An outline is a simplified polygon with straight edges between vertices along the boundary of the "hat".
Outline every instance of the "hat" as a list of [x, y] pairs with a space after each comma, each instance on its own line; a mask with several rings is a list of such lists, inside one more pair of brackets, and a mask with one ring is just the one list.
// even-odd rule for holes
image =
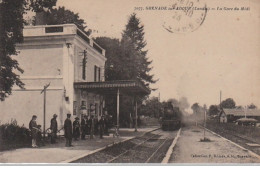
[[74, 118], [77, 120], [79, 120], [79, 118], [77, 117]]
[[35, 115], [33, 115], [32, 118], [37, 118], [37, 116]]
[[55, 114], [54, 113], [53, 117], [57, 117], [59, 115]]

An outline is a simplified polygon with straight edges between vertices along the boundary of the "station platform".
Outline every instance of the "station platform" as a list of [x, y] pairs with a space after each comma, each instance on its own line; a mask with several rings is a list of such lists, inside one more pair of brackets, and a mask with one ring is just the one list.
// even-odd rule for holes
[[119, 131], [120, 137], [113, 137], [113, 132], [108, 136], [104, 136], [104, 138], [100, 140], [99, 136], [94, 136], [94, 139], [90, 139], [86, 135], [86, 140], [82, 140], [74, 141], [73, 139], [72, 143], [73, 147], [65, 147], [65, 139], [63, 138], [58, 139], [56, 144], [47, 144], [44, 146], [37, 148], [23, 148], [11, 150], [0, 152], [0, 164], [3, 163], [67, 163], [103, 149], [114, 144], [125, 141], [152, 131], [157, 129], [160, 127], [153, 127], [149, 128], [138, 128], [137, 133], [132, 127], [131, 129], [125, 128], [120, 128]]
[[218, 135], [208, 130], [205, 130], [205, 138], [210, 140], [202, 142], [201, 139], [204, 139], [204, 127], [195, 126], [189, 126], [183, 127], [178, 140], [174, 148], [168, 163], [186, 163], [193, 164], [191, 163], [198, 164], [217, 164], [221, 163], [221, 165], [226, 164], [237, 164], [235, 163], [244, 164], [254, 164], [254, 163], [259, 165], [260, 161], [260, 157], [257, 155], [230, 141], [229, 140]]

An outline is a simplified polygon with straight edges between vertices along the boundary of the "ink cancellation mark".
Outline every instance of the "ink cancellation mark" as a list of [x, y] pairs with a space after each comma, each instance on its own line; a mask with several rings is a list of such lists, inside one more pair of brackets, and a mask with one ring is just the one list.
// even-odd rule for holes
[[171, 18], [164, 21], [163, 23], [163, 27], [168, 31], [172, 33], [187, 33], [196, 31], [203, 23], [206, 17], [207, 13], [207, 7], [203, 0], [174, 0], [174, 2], [171, 7], [167, 8], [173, 13], [169, 13], [171, 14]]

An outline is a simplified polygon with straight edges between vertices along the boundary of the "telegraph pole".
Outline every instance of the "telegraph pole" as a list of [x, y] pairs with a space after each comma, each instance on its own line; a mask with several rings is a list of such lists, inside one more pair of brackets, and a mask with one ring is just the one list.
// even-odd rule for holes
[[[219, 107], [221, 113], [222, 110], [221, 105], [221, 101], [222, 97], [221, 99], [222, 95], [222, 91], [220, 89], [220, 102]], [[219, 124], [220, 122], [220, 113], [219, 115]]]
[[43, 140], [45, 143], [45, 128], [46, 120], [45, 122], [46, 116], [46, 91], [49, 86], [50, 86], [50, 82], [49, 84], [46, 84], [41, 92], [41, 94], [44, 93], [44, 101], [43, 105], [44, 103], [43, 108], [43, 130], [44, 140]]
[[221, 99], [222, 95], [222, 91], [220, 89], [220, 109], [221, 107], [221, 101], [222, 97]]
[[204, 141], [205, 139], [205, 135], [206, 121], [206, 114], [207, 108], [206, 110], [206, 105], [204, 105]]
[[83, 53], [83, 57], [82, 68], [82, 77], [85, 81], [86, 77], [86, 70], [87, 56], [87, 51], [85, 50], [81, 53]]

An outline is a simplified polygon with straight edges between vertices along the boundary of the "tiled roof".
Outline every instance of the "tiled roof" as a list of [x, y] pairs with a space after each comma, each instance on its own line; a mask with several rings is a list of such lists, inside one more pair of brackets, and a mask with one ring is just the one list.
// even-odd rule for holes
[[[242, 116], [245, 116], [245, 109], [225, 109], [224, 107], [223, 111], [224, 111], [226, 115]], [[260, 109], [246, 109], [246, 115], [249, 116], [260, 116]]]

